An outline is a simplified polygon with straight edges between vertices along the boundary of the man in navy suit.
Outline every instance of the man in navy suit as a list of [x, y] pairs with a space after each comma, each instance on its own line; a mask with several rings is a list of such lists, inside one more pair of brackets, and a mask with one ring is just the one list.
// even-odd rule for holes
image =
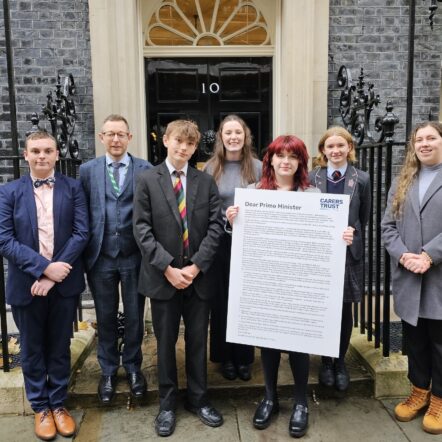
[[132, 395], [138, 398], [145, 394], [147, 387], [145, 378], [141, 371], [142, 354], [141, 347], [144, 330], [144, 311], [145, 297], [138, 293], [137, 287], [141, 256], [133, 235], [132, 219], [133, 199], [136, 177], [142, 171], [151, 167], [150, 163], [128, 154], [127, 150], [132, 137], [127, 120], [121, 115], [109, 115], [104, 121], [99, 137], [106, 150], [106, 154], [80, 166], [80, 178], [88, 200], [91, 231], [91, 237], [85, 252], [85, 262], [89, 284], [94, 300], [97, 318], [98, 340], [97, 354], [102, 373], [98, 387], [98, 396], [102, 403], [109, 404], [114, 396], [120, 359], [118, 347], [118, 326], [117, 321], [120, 283], [124, 312], [124, 323], [125, 329], [122, 362]]
[[27, 398], [35, 414], [35, 433], [40, 439], [47, 440], [54, 438], [57, 432], [65, 437], [75, 434], [75, 422], [64, 406], [70, 373], [70, 340], [79, 296], [85, 287], [81, 255], [88, 239], [88, 216], [85, 196], [80, 182], [54, 172], [55, 163], [59, 159], [55, 139], [46, 132], [35, 132], [26, 139], [24, 156], [29, 165], [30, 174], [0, 187], [0, 254], [8, 260], [8, 275], [6, 289], [6, 298], [20, 333], [21, 358]]
[[194, 122], [178, 119], [168, 124], [163, 140], [167, 150], [167, 159], [154, 169], [144, 172], [139, 178], [134, 201], [134, 232], [143, 257], [138, 290], [151, 299], [152, 320], [157, 343], [160, 410], [155, 422], [155, 428], [158, 436], [170, 436], [175, 428], [178, 390], [175, 348], [178, 336], [181, 316], [184, 320], [187, 387], [187, 401], [184, 407], [197, 415], [204, 424], [213, 427], [221, 426], [224, 418], [210, 403], [207, 396], [207, 341], [209, 310], [209, 299], [212, 293], [208, 271], [214, 259], [223, 227], [220, 214], [220, 201], [216, 184], [211, 176], [189, 166], [188, 161], [196, 150], [200, 135], [198, 128]]

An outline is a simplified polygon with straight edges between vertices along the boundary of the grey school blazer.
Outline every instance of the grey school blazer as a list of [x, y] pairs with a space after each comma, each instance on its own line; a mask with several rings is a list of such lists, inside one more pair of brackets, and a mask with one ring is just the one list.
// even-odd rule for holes
[[[382, 236], [386, 248], [391, 257], [392, 275], [392, 282], [395, 312], [402, 319], [415, 327], [419, 317], [438, 320], [442, 320], [442, 246], [442, 168], [436, 176], [425, 194], [422, 203], [419, 205], [419, 195], [418, 178], [413, 182], [405, 199], [401, 216], [397, 220], [392, 214], [392, 202], [397, 186], [396, 180], [390, 189], [386, 211], [381, 224], [382, 230]], [[399, 262], [401, 255], [406, 251], [419, 254], [423, 249], [433, 258], [433, 264], [424, 275], [415, 274], [405, 269]]]
[[[370, 178], [367, 172], [360, 170], [349, 164], [345, 176], [344, 191], [343, 193], [350, 196], [349, 217], [349, 221], [348, 225], [355, 228], [353, 243], [349, 247], [352, 255], [355, 260], [360, 260], [362, 257], [364, 244], [363, 239], [364, 230], [369, 218], [371, 203], [371, 193]], [[317, 167], [309, 173], [310, 184], [320, 189], [322, 193], [327, 193], [327, 167]]]
[[[371, 191], [370, 178], [367, 172], [360, 170], [349, 164], [345, 176], [344, 189], [343, 193], [350, 196], [349, 217], [348, 225], [355, 228], [353, 242], [347, 249], [346, 262], [346, 267], [344, 281], [344, 302], [361, 302], [363, 290], [363, 261], [364, 239], [365, 227], [369, 219], [371, 203]], [[327, 167], [318, 167], [309, 173], [309, 177], [310, 183], [320, 189], [323, 193], [327, 192]]]

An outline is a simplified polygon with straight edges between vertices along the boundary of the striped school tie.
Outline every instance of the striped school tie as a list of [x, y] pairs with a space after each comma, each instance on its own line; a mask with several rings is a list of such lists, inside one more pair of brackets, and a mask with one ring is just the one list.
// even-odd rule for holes
[[332, 174], [332, 178], [334, 182], [339, 181], [342, 175], [340, 171], [338, 170], [334, 170]]
[[187, 222], [186, 202], [185, 197], [184, 191], [182, 183], [180, 176], [185, 174], [183, 171], [174, 171], [173, 173], [175, 177], [174, 186], [174, 190], [176, 197], [179, 211], [182, 223], [184, 256], [188, 256], [189, 246], [189, 242]]

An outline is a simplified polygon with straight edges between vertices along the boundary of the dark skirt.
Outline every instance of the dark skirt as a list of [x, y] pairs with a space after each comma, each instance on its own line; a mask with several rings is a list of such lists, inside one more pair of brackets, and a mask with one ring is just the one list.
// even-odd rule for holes
[[254, 347], [240, 344], [226, 343], [226, 336], [229, 280], [230, 268], [231, 246], [231, 237], [228, 233], [224, 232], [221, 238], [220, 245], [213, 265], [211, 266], [210, 275], [213, 281], [214, 295], [211, 299], [210, 334], [210, 360], [213, 362], [222, 362], [231, 361], [238, 365], [250, 365], [254, 360]]
[[363, 276], [363, 260], [355, 260], [352, 255], [350, 250], [347, 249], [345, 270], [344, 281], [344, 289], [343, 302], [360, 302], [362, 298], [363, 289], [364, 285]]

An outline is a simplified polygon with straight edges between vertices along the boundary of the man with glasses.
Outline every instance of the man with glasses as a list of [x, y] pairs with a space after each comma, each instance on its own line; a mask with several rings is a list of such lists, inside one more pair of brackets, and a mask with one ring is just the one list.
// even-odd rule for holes
[[144, 330], [144, 309], [145, 297], [139, 294], [137, 288], [141, 256], [132, 232], [132, 214], [134, 189], [137, 175], [142, 171], [153, 167], [147, 161], [134, 157], [127, 152], [128, 146], [132, 138], [127, 120], [123, 116], [111, 114], [105, 119], [99, 137], [106, 150], [106, 154], [80, 166], [80, 178], [87, 196], [90, 219], [90, 240], [85, 252], [85, 261], [89, 285], [94, 300], [97, 318], [98, 340], [97, 356], [102, 373], [98, 387], [98, 397], [103, 404], [110, 404], [115, 393], [120, 357], [118, 346], [118, 325], [117, 321], [120, 283], [124, 314], [124, 344], [122, 352], [122, 362], [130, 388], [132, 396], [136, 398], [143, 397], [147, 389], [146, 380], [141, 371], [142, 354], [141, 347]]

